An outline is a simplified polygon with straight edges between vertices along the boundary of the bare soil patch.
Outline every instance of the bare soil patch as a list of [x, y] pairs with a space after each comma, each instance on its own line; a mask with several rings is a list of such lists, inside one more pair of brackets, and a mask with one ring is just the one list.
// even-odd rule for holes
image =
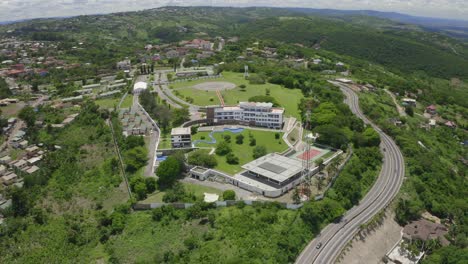
[[214, 91], [219, 90], [221, 91], [226, 90], [230, 90], [236, 88], [236, 86], [234, 83], [226, 82], [205, 82], [192, 86], [195, 89], [206, 91]]

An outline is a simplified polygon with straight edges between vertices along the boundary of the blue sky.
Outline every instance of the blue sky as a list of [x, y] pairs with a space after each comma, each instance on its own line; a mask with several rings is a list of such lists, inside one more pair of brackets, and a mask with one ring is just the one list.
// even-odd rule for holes
[[0, 0], [0, 21], [8, 21], [29, 18], [63, 16], [67, 16], [102, 13], [108, 13], [126, 11], [140, 10], [163, 6], [172, 5], [188, 6], [192, 5], [233, 6], [261, 6], [294, 7], [326, 8], [337, 9], [366, 9], [382, 11], [391, 11], [404, 13], [414, 15], [468, 20], [468, 0], [280, 0], [171, 0]]

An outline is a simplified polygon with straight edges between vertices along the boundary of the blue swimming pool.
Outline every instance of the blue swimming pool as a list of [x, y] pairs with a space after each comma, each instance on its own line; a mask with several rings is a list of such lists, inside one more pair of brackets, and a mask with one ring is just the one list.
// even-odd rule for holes
[[159, 161], [164, 161], [169, 157], [167, 156], [159, 156], [159, 158], [158, 156], [156, 160]]
[[191, 143], [194, 145], [194, 146], [199, 143], [214, 144], [218, 143], [217, 142], [217, 140], [213, 137], [214, 133], [218, 133], [229, 132], [236, 134], [242, 133], [244, 130], [244, 128], [224, 128], [223, 130], [215, 131], [210, 132], [208, 136], [209, 136], [210, 140], [196, 140]]

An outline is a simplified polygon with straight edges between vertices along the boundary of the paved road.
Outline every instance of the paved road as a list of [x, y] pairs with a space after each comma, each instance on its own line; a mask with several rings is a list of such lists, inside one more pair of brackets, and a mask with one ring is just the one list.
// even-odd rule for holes
[[[346, 96], [345, 103], [349, 105], [353, 113], [363, 120], [367, 124], [371, 125], [381, 135], [381, 144], [380, 148], [383, 154], [384, 160], [380, 174], [373, 187], [359, 204], [348, 211], [343, 217], [341, 222], [328, 225], [303, 251], [297, 259], [295, 263], [314, 263], [323, 264], [334, 263], [336, 259], [346, 245], [354, 236], [358, 232], [361, 225], [369, 221], [375, 215], [389, 204], [398, 192], [401, 186], [405, 172], [405, 166], [403, 157], [398, 147], [390, 137], [363, 115], [359, 107], [358, 98], [354, 91], [342, 84], [330, 82], [339, 87]], [[322, 247], [316, 248], [320, 242]]]
[[155, 83], [154, 85], [156, 92], [157, 92], [159, 97], [160, 97], [168, 103], [171, 107], [178, 108], [182, 108], [182, 106], [167, 96], [163, 91], [168, 86], [164, 83], [167, 83], [167, 75], [166, 71], [156, 71], [154, 75], [155, 79]]
[[139, 95], [134, 95], [133, 100], [132, 108], [136, 110], [141, 117], [147, 120], [143, 121], [147, 124], [149, 124], [152, 129], [149, 138], [150, 140], [148, 148], [148, 163], [145, 168], [144, 173], [144, 177], [155, 177], [155, 173], [156, 154], [157, 148], [159, 144], [160, 138], [160, 134], [159, 129], [156, 122], [145, 112], [142, 106], [138, 103], [139, 99]]

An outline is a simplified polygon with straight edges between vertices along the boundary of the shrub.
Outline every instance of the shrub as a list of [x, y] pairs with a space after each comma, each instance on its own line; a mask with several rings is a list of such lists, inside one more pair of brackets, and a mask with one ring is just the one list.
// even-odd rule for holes
[[253, 150], [253, 158], [256, 159], [260, 158], [261, 157], [266, 155], [267, 153], [266, 147], [262, 146], [256, 146]]
[[252, 138], [251, 136], [249, 145], [252, 146], [256, 146], [256, 140], [253, 136]]
[[232, 151], [232, 150], [228, 143], [224, 141], [222, 142], [220, 142], [217, 146], [216, 151], [215, 151], [217, 155], [222, 156], [226, 155]]
[[239, 145], [243, 144], [244, 136], [241, 134], [240, 134], [236, 136], [236, 144], [240, 144]]
[[193, 152], [188, 156], [188, 163], [192, 165], [203, 166], [203, 167], [212, 168], [216, 166], [217, 162], [214, 156], [210, 155], [209, 154], [202, 150], [197, 150]]
[[236, 195], [235, 191], [231, 190], [226, 190], [225, 192], [224, 190], [222, 197], [223, 195], [223, 200], [227, 201], [228, 200], [234, 200], [236, 199]]
[[226, 158], [226, 162], [229, 164], [234, 165], [239, 164], [239, 158], [232, 153], [228, 153], [230, 154], [227, 154]]
[[278, 133], [275, 133], [275, 139], [280, 139], [280, 133], [276, 132]]

